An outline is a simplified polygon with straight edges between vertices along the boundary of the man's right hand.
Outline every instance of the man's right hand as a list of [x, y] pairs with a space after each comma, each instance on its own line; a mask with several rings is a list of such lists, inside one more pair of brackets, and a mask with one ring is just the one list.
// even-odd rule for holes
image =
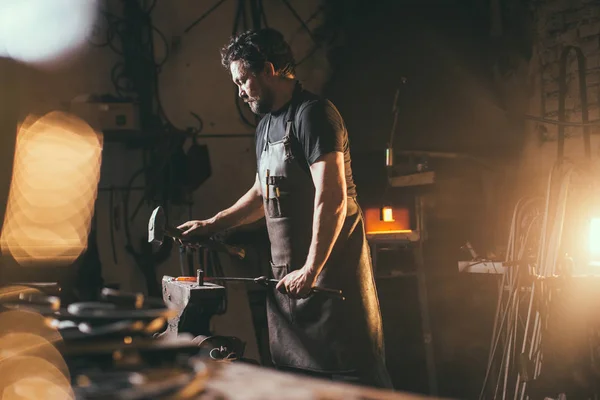
[[216, 232], [213, 221], [211, 220], [191, 220], [180, 225], [176, 228], [182, 231], [183, 240], [190, 240], [195, 237], [208, 237], [212, 235]]
[[235, 204], [228, 208], [217, 213], [211, 218], [204, 220], [191, 220], [180, 225], [176, 228], [182, 232], [181, 239], [177, 239], [181, 244], [192, 245], [196, 241], [200, 241], [208, 238], [216, 233], [230, 229], [243, 224], [253, 222], [264, 217], [263, 202], [258, 179], [258, 174], [256, 174], [255, 183]]

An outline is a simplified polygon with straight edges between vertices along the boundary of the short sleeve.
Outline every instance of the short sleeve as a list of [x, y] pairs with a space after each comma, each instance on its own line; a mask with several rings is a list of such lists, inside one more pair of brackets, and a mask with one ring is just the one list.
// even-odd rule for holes
[[311, 165], [320, 157], [328, 153], [337, 151], [344, 152], [344, 142], [345, 128], [340, 114], [330, 101], [326, 100], [317, 100], [308, 103], [300, 109], [297, 118], [297, 133], [298, 139], [303, 150], [308, 164]]

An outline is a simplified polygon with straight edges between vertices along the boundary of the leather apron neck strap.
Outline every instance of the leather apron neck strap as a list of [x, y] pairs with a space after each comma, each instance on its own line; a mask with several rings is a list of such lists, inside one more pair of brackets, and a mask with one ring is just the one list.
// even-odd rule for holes
[[[295, 85], [286, 115], [286, 128], [285, 132], [284, 141], [288, 141], [292, 133], [292, 129], [298, 107], [299, 103], [299, 95], [302, 91], [302, 86], [300, 82], [296, 81]], [[268, 147], [269, 139], [268, 134], [270, 129], [271, 119], [271, 114], [269, 114], [265, 131], [264, 138], [264, 148]]]

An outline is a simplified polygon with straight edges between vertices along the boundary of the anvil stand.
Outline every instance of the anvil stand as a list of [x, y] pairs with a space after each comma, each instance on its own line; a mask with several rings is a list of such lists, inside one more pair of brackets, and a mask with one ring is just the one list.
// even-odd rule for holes
[[[195, 281], [179, 281], [169, 276], [164, 276], [162, 281], [163, 299], [169, 308], [178, 310], [178, 315], [168, 321], [168, 328], [164, 335], [175, 336], [183, 333], [191, 334], [195, 337], [192, 341], [205, 350], [210, 358], [218, 360], [229, 360], [236, 359], [251, 361], [243, 358], [245, 350], [245, 343], [235, 336], [213, 336], [210, 329], [210, 321], [213, 316], [225, 313], [227, 306], [227, 294], [225, 286], [203, 282], [199, 279]], [[208, 267], [209, 260], [205, 259], [208, 249], [203, 248], [197, 249], [186, 246], [180, 246], [180, 267], [182, 276], [198, 276], [204, 273], [203, 269]], [[194, 264], [196, 250], [198, 250], [199, 269], [197, 274]]]
[[[201, 335], [210, 336], [210, 320], [214, 315], [223, 314], [227, 309], [226, 291], [223, 286], [208, 283], [201, 285], [195, 283], [174, 281], [172, 277], [164, 276], [162, 284], [163, 298], [169, 307], [179, 310], [179, 315], [169, 322], [168, 334], [190, 333], [195, 336]], [[204, 257], [207, 250], [202, 248], [198, 249], [187, 246], [180, 246], [179, 250], [180, 258], [180, 268], [181, 276], [196, 276], [194, 260], [198, 253], [198, 270], [207, 267]]]

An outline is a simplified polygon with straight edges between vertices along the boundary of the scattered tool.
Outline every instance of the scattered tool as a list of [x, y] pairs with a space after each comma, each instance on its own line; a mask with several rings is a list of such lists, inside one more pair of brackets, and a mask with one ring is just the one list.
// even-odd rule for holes
[[184, 242], [207, 248], [215, 251], [224, 252], [242, 259], [245, 257], [245, 250], [241, 248], [229, 245], [209, 238], [189, 237], [184, 238], [181, 230], [170, 226], [167, 224], [164, 210], [160, 205], [153, 211], [149, 220], [148, 229], [148, 242], [162, 244], [166, 236]]
[[[196, 277], [183, 276], [174, 278], [175, 281], [190, 282], [196, 283], [199, 285], [203, 285], [205, 281], [213, 282], [218, 281], [233, 281], [250, 282], [264, 286], [270, 287], [275, 286], [279, 283], [279, 280], [267, 278], [266, 276], [262, 276], [254, 278], [238, 277], [205, 277], [202, 270], [198, 269]], [[323, 287], [316, 286], [311, 289], [311, 294], [320, 294], [336, 298], [340, 300], [345, 300], [345, 298], [342, 291], [338, 289], [323, 288]]]

